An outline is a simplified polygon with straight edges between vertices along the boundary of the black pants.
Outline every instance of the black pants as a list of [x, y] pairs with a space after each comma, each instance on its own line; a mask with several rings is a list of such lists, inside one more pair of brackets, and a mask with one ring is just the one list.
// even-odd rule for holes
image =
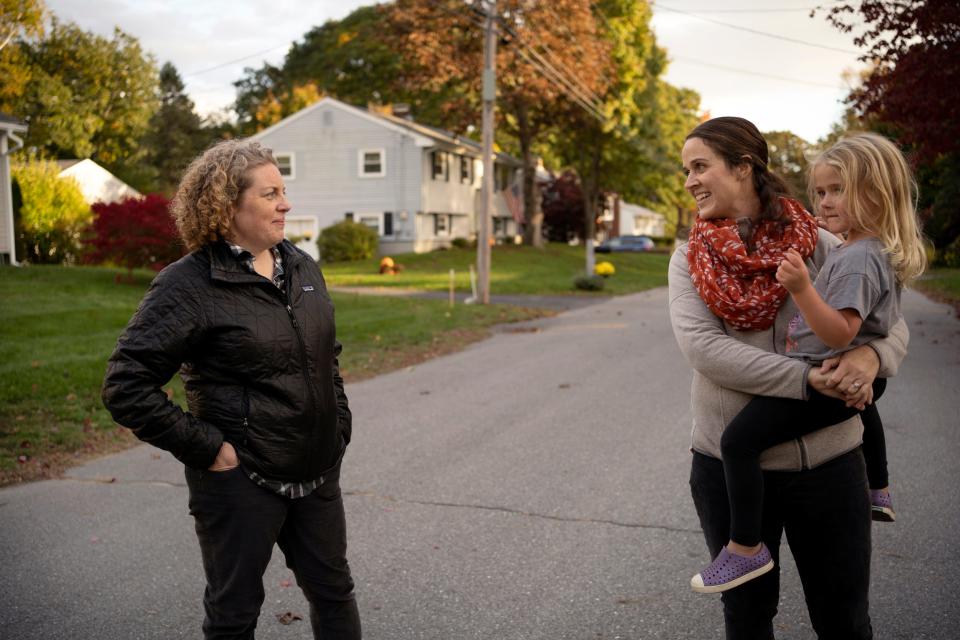
[[[763, 472], [765, 487], [762, 512], [762, 538], [775, 560], [775, 568], [766, 574], [722, 594], [727, 640], [769, 640], [774, 638], [773, 619], [776, 614], [779, 595], [780, 549], [781, 536], [784, 531], [801, 579], [811, 623], [820, 640], [866, 640], [872, 638], [868, 601], [871, 537], [870, 507], [862, 453], [857, 449], [813, 469], [796, 472]], [[694, 452], [690, 480], [692, 496], [711, 557], [715, 557], [727, 541], [729, 530], [729, 510], [722, 461]]]
[[346, 558], [346, 532], [344, 510], [337, 471], [311, 494], [303, 498], [289, 499], [258, 486], [239, 468], [224, 472], [197, 471], [187, 468], [186, 477], [190, 495], [189, 504], [199, 540], [207, 583], [204, 595], [205, 618], [202, 631], [206, 640], [252, 640], [264, 598], [263, 577], [276, 543], [309, 603], [314, 637], [326, 640], [355, 640], [361, 637], [359, 616], [353, 590], [354, 586]]
[[[858, 413], [856, 408], [846, 407], [844, 402], [811, 390], [809, 400], [801, 400], [761, 396], [754, 397], [724, 430], [721, 440], [721, 451], [731, 510], [730, 540], [748, 546], [754, 546], [761, 541], [761, 505], [763, 501], [764, 484], [759, 461], [760, 454], [770, 447], [845, 421]], [[865, 426], [864, 446], [868, 475], [872, 489], [887, 486], [887, 466], [882, 424], [875, 404], [871, 404], [860, 414]], [[881, 396], [887, 381], [878, 378], [873, 383], [874, 401]]]

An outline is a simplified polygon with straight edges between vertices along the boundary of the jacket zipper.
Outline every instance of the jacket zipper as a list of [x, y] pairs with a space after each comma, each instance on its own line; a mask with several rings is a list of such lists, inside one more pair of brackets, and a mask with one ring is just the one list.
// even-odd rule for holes
[[312, 381], [310, 374], [306, 351], [306, 346], [301, 327], [299, 323], [296, 319], [291, 305], [289, 301], [289, 293], [285, 306], [292, 325], [295, 330], [299, 342], [301, 362], [303, 370], [304, 379], [306, 383], [311, 405], [308, 414], [312, 414], [315, 411], [316, 403]]
[[242, 404], [242, 427], [241, 444], [245, 447], [247, 443], [249, 407], [249, 392], [246, 386], [243, 387]]

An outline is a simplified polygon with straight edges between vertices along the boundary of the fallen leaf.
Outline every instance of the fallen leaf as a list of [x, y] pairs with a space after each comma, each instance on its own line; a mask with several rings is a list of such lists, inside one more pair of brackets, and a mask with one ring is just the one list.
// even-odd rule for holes
[[162, 458], [161, 454], [157, 453], [151, 453], [151, 459], [156, 460], [158, 460]]
[[75, 393], [71, 393], [67, 395], [65, 399], [69, 402], [74, 401], [77, 399], [77, 395]]
[[174, 395], [173, 389], [171, 388], [165, 388], [164, 391], [168, 399], [168, 400], [172, 400]]
[[99, 542], [99, 537], [94, 535], [90, 537], [90, 542], [93, 544], [95, 544]]
[[17, 459], [18, 463], [25, 463], [29, 460], [29, 456], [25, 455], [19, 455]]
[[563, 389], [568, 389], [572, 386], [568, 383], [560, 383], [562, 384], [558, 385], [558, 388]]
[[92, 418], [89, 416], [85, 416], [82, 422], [82, 423], [85, 428], [92, 426]]
[[430, 393], [430, 391], [428, 390], [422, 390], [424, 391], [420, 391], [420, 395], [429, 395]]
[[19, 447], [23, 449], [25, 448], [29, 448], [31, 446], [29, 441], [25, 440], [21, 441]]
[[288, 579], [284, 579], [280, 580], [279, 585], [282, 588], [288, 588], [292, 586], [292, 582]]
[[287, 625], [291, 624], [295, 621], [299, 620], [303, 620], [302, 616], [289, 611], [281, 614], [275, 614], [277, 619], [280, 624]]
[[31, 363], [31, 365], [33, 368], [37, 368], [41, 366], [41, 362], [37, 360], [33, 360]]

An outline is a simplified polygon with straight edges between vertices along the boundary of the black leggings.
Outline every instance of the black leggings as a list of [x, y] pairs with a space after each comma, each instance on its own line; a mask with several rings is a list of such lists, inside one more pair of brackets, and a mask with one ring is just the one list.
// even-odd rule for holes
[[[860, 413], [864, 427], [863, 450], [867, 465], [867, 474], [870, 487], [876, 489], [888, 486], [885, 445], [882, 424], [875, 402], [861, 412], [853, 407], [846, 407], [844, 401], [811, 390], [809, 400], [801, 400], [760, 396], [754, 397], [724, 430], [721, 440], [721, 451], [729, 501], [731, 518], [730, 539], [745, 546], [754, 546], [761, 541], [761, 507], [763, 503], [763, 479], [758, 457], [766, 449], [842, 422]], [[874, 402], [882, 395], [886, 385], [886, 380], [877, 378], [873, 384]]]

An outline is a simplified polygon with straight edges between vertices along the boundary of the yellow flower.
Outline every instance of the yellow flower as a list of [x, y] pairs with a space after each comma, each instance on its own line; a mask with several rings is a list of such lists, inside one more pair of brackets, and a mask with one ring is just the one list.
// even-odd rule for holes
[[606, 277], [613, 275], [615, 273], [615, 269], [614, 265], [606, 261], [596, 263], [594, 273], [601, 276]]

